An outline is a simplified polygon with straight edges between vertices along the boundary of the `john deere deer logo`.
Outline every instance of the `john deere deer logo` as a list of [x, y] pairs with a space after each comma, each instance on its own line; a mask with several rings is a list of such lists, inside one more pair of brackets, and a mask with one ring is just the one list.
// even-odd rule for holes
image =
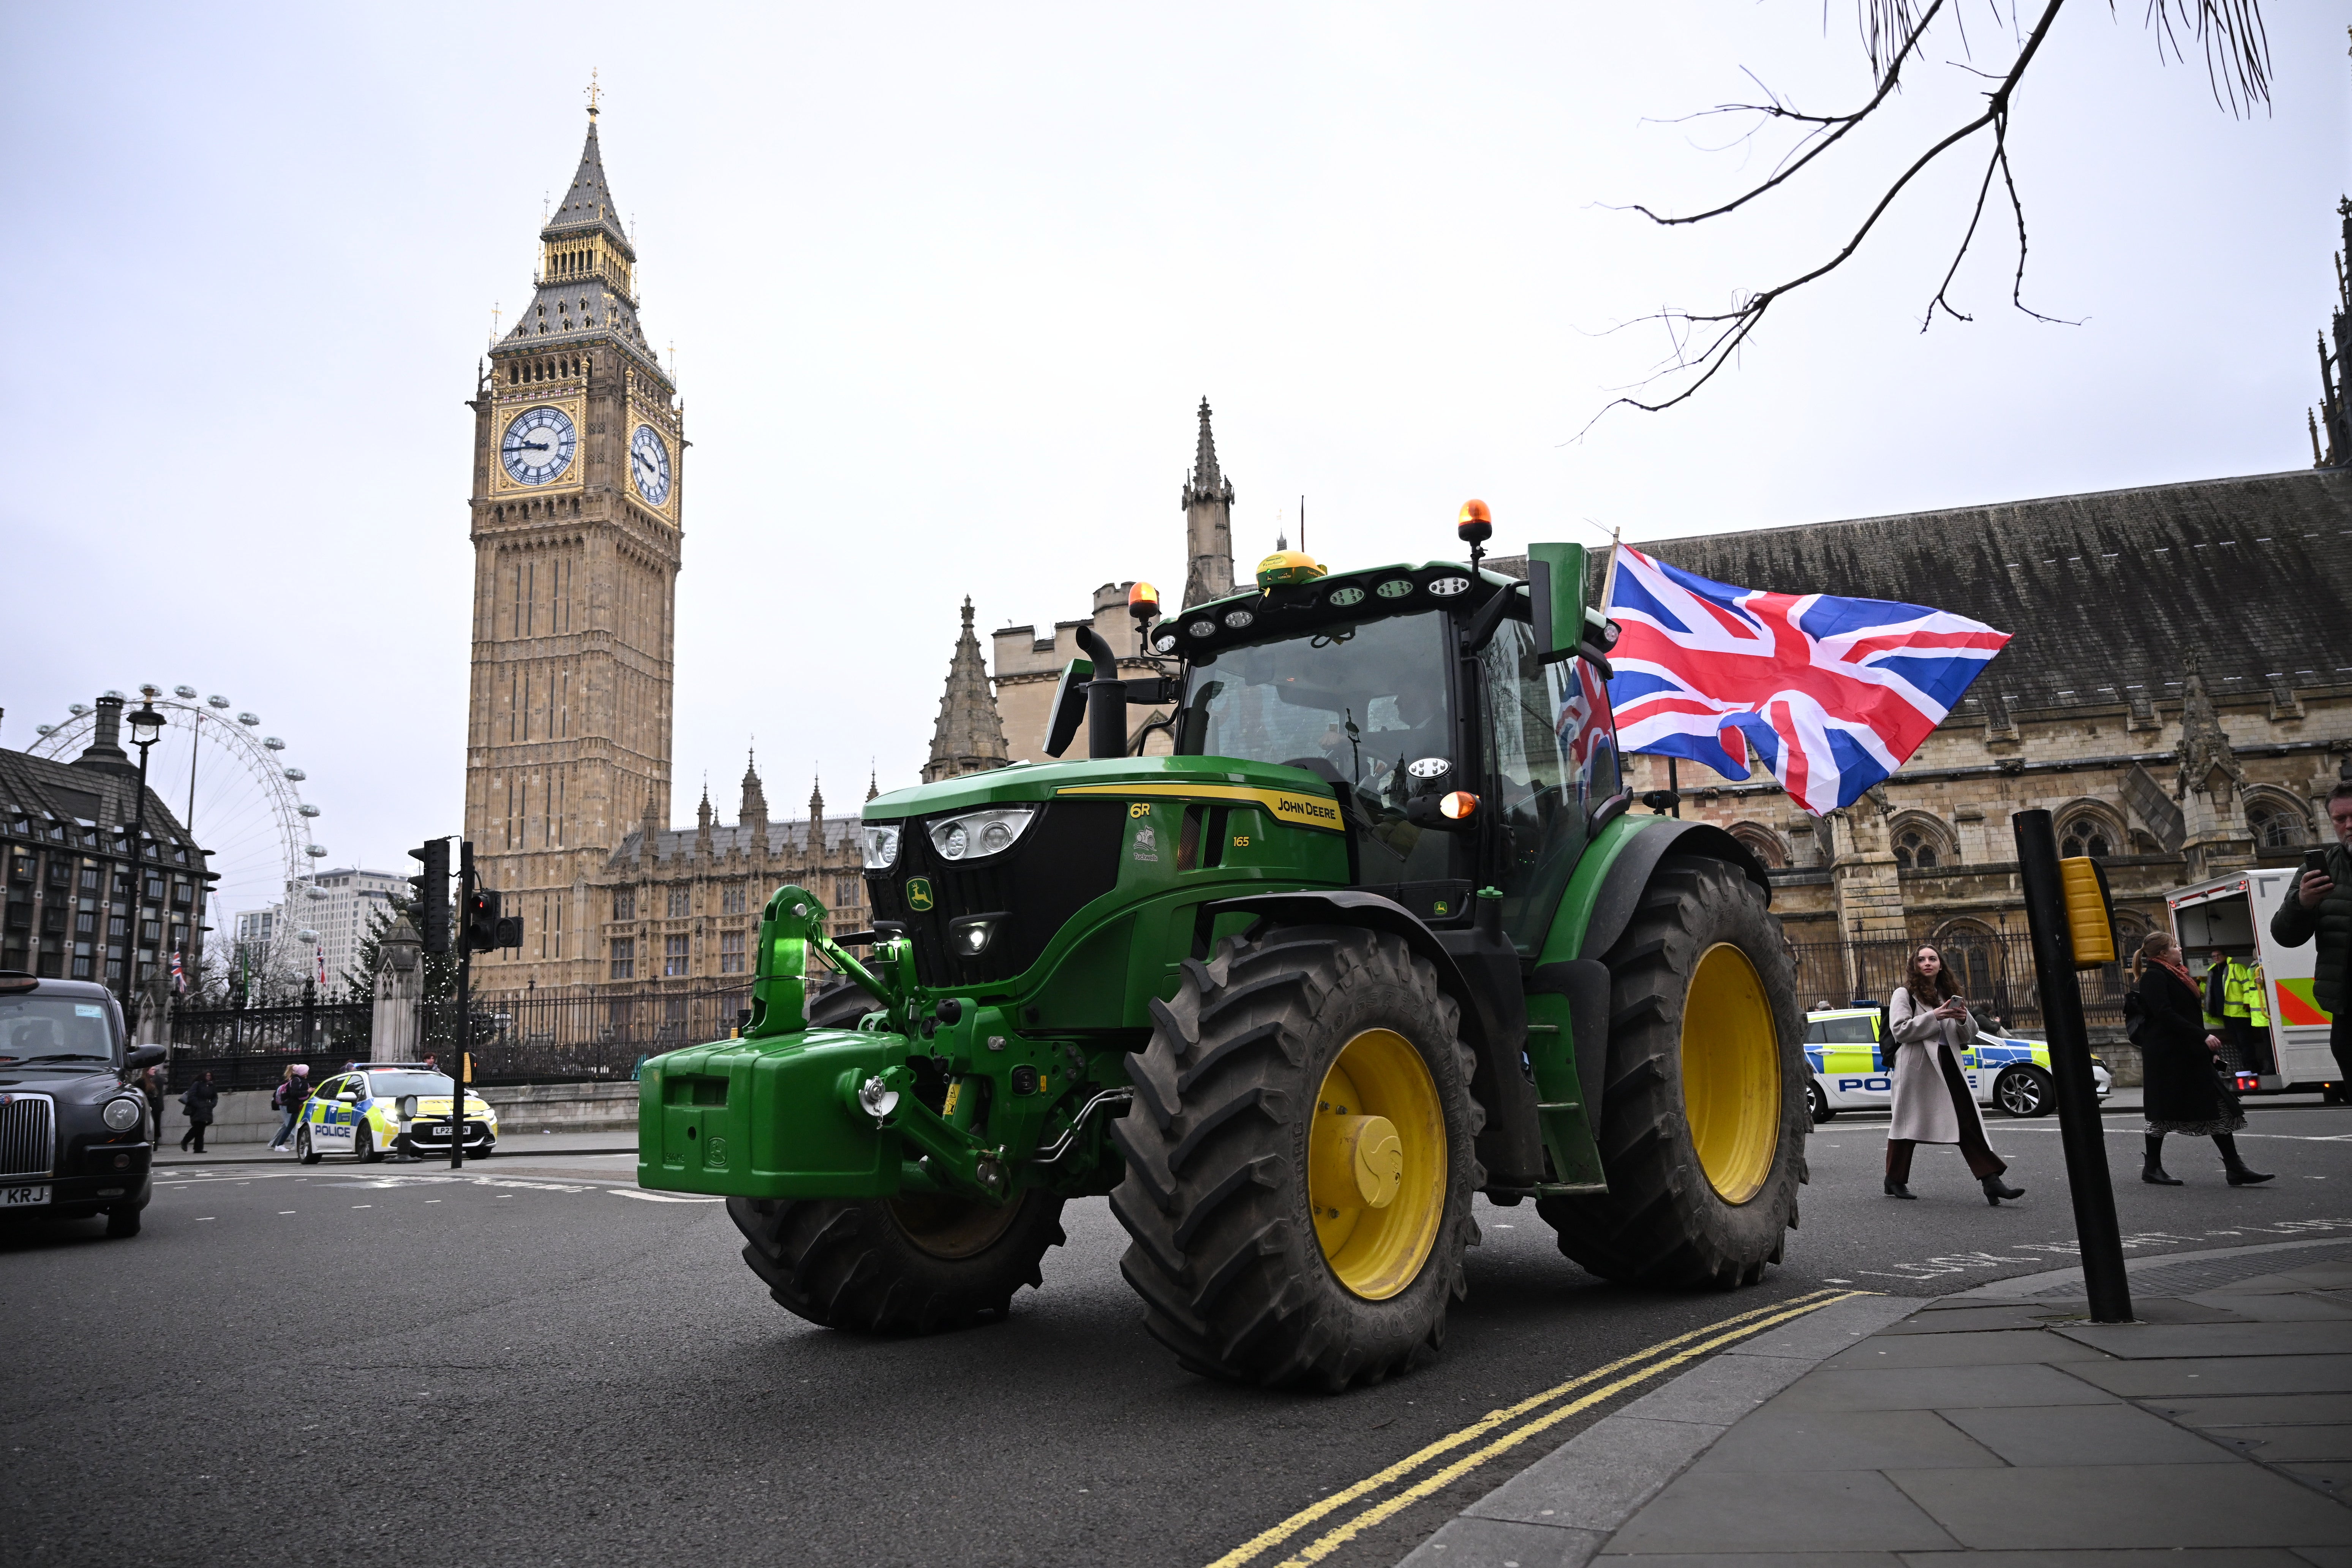
[[906, 887], [906, 898], [908, 908], [917, 912], [927, 912], [934, 907], [934, 896], [928, 879], [919, 877], [909, 879]]

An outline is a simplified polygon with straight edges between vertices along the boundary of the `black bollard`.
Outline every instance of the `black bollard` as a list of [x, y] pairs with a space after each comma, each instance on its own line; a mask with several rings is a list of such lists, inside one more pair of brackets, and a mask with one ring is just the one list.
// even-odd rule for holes
[[2023, 894], [2055, 1087], [2057, 1109], [2092, 1321], [2100, 1322], [2132, 1321], [2132, 1308], [2077, 978], [2072, 923], [2051, 812], [2032, 809], [2012, 816]]

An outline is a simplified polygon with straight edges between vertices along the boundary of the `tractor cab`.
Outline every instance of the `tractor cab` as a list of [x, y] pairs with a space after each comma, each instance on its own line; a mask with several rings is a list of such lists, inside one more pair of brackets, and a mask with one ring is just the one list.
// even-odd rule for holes
[[1349, 839], [1351, 884], [1393, 900], [1435, 929], [1469, 924], [1475, 889], [1492, 886], [1502, 892], [1501, 925], [1519, 955], [1534, 953], [1599, 810], [1625, 800], [1604, 687], [1585, 658], [1543, 658], [1528, 584], [1453, 562], [1402, 564], [1331, 576], [1298, 552], [1283, 552], [1260, 564], [1260, 591], [1198, 606], [1163, 624], [1150, 637], [1153, 652], [1181, 661], [1173, 740], [1178, 755], [1240, 758], [1297, 769], [1323, 782], [1338, 798]]

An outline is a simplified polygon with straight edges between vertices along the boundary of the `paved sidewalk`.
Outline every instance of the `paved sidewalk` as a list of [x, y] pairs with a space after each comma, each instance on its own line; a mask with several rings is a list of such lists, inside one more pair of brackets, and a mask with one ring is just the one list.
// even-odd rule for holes
[[2338, 1239], [2136, 1259], [2133, 1324], [2090, 1324], [2076, 1270], [2008, 1281], [1929, 1302], [1875, 1297], [1883, 1328], [1841, 1346], [1832, 1315], [1865, 1305], [1852, 1301], [1790, 1325], [1791, 1333], [1722, 1355], [1589, 1429], [1453, 1520], [1404, 1561], [1413, 1568], [1578, 1568], [1590, 1563], [1907, 1568], [1977, 1556], [2010, 1567], [2352, 1568], [2352, 1243]]

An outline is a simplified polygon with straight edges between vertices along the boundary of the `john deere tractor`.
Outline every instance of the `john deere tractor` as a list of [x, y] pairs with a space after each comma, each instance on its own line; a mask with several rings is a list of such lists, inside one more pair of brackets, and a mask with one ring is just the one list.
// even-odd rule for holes
[[[1524, 583], [1479, 567], [1486, 521], [1465, 509], [1472, 559], [1330, 574], [1297, 552], [1268, 558], [1250, 590], [1159, 620], [1146, 593], [1136, 607], [1160, 674], [1128, 679], [1090, 627], [1056, 697], [1046, 752], [1059, 758], [1085, 731], [1089, 760], [1015, 765], [881, 796], [864, 807], [865, 874], [874, 929], [834, 939], [815, 896], [788, 885], [764, 906], [749, 1019], [738, 1037], [656, 1057], [643, 1068], [639, 1178], [646, 1188], [725, 1195], [749, 1264], [782, 1307], [818, 1324], [869, 1333], [925, 1333], [1002, 1315], [1056, 1243], [1066, 1200], [1103, 1194], [1132, 1239], [1121, 1265], [1154, 1335], [1201, 1373], [1336, 1390], [1408, 1369], [1437, 1352], [1476, 1232], [1471, 1199], [1534, 1204], [1569, 1258], [1613, 1281], [1720, 1289], [1757, 1281], [1794, 1226], [1809, 1121], [1792, 966], [1759, 862], [1719, 828], [1629, 810], [1604, 689], [1613, 628], [1588, 609], [1581, 547], [1534, 545]], [[1170, 711], [1165, 754], [1129, 730], [1142, 709]], [[814, 994], [813, 952], [850, 984]]]

